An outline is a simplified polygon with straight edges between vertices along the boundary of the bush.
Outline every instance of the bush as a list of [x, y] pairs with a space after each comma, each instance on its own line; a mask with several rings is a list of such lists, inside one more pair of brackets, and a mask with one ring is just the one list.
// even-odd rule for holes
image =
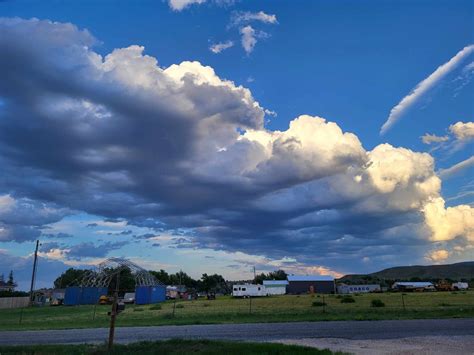
[[133, 309], [135, 313], [136, 312], [144, 311], [144, 309], [142, 308], [135, 308]]
[[326, 303], [325, 302], [315, 301], [313, 303], [312, 301], [312, 306], [315, 307], [319, 307], [326, 306]]
[[177, 308], [181, 309], [185, 307], [184, 306], [183, 304], [177, 304], [176, 307]]
[[339, 299], [343, 298], [343, 296], [341, 295], [337, 295], [336, 298]]
[[351, 296], [345, 296], [343, 297], [342, 297], [340, 302], [343, 303], [355, 303], [355, 299]]
[[385, 306], [384, 302], [379, 299], [373, 299], [371, 302], [371, 306], [374, 307], [385, 307]]
[[439, 304], [439, 306], [443, 307], [448, 307], [452, 305], [448, 303], [443, 303], [445, 302]]
[[201, 306], [204, 307], [210, 307], [210, 304], [206, 303], [205, 303]]
[[162, 308], [160, 304], [154, 304], [156, 305], [152, 305], [150, 308], [150, 310], [161, 310]]

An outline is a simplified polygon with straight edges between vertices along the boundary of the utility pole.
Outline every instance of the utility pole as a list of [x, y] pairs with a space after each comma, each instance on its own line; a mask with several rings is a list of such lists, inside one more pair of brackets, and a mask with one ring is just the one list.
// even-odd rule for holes
[[256, 282], [256, 270], [255, 266], [253, 266], [254, 278], [254, 282]]
[[29, 302], [30, 306], [32, 305], [33, 301], [33, 295], [35, 279], [36, 275], [37, 261], [37, 257], [39, 245], [39, 240], [36, 241], [36, 246], [34, 256], [34, 260], [32, 273], [30, 291], [30, 298]]

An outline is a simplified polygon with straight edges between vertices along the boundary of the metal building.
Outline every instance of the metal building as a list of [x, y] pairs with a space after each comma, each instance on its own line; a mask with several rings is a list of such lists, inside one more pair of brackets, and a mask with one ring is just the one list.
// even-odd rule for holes
[[286, 294], [287, 290], [288, 282], [287, 280], [265, 280], [264, 279], [263, 284], [265, 287], [268, 296], [269, 295], [279, 295]]
[[347, 294], [360, 293], [381, 292], [381, 286], [377, 284], [365, 285], [350, 285], [342, 284], [338, 286], [337, 287], [337, 293], [340, 294]]
[[326, 275], [288, 275], [288, 287], [287, 289], [289, 294], [319, 293], [331, 294], [336, 292], [335, 280], [332, 276]]

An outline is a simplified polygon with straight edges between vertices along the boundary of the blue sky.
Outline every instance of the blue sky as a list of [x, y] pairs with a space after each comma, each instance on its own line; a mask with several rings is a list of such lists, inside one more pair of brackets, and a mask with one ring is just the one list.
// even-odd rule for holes
[[[283, 268], [296, 273], [333, 273], [368, 272], [395, 265], [461, 261], [474, 259], [473, 202], [473, 128], [474, 101], [473, 8], [472, 1], [207, 1], [177, 8], [178, 1], [0, 1], [4, 50], [12, 54], [0, 62], [6, 81], [0, 87], [0, 165], [6, 172], [0, 183], [0, 251], [6, 255], [0, 271], [6, 274], [13, 259], [21, 279], [27, 280], [31, 250], [36, 238], [43, 240], [43, 263], [47, 271], [38, 281], [46, 286], [61, 267], [92, 265], [108, 256], [126, 256], [151, 268], [182, 269], [195, 276], [216, 270], [233, 279], [250, 277], [253, 264], [263, 271]], [[424, 80], [428, 89], [414, 95], [413, 103], [403, 108], [397, 122], [381, 136], [380, 131], [395, 106]], [[102, 56], [102, 63], [113, 50], [140, 45], [145, 49], [122, 52], [97, 73], [89, 56]], [[200, 62], [199, 66], [181, 66], [173, 71], [156, 74], [144, 55], [155, 58], [161, 71], [187, 61]], [[110, 126], [89, 122], [88, 114], [111, 119]], [[209, 47], [218, 43], [232, 45], [216, 54]], [[185, 73], [204, 77], [191, 84], [183, 80]], [[324, 125], [315, 119], [294, 120], [302, 114], [326, 119]], [[356, 140], [333, 130], [332, 121], [344, 132], [354, 133]], [[216, 74], [211, 79], [205, 66], [212, 67]], [[265, 132], [265, 138], [253, 136], [249, 132]], [[167, 84], [177, 77], [185, 84]], [[87, 124], [87, 134], [76, 133]], [[293, 120], [295, 129], [287, 131]]]

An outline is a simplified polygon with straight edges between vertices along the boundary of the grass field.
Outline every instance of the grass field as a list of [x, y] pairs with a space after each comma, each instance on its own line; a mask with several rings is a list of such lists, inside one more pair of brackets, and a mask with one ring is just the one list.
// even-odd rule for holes
[[[202, 299], [195, 301], [168, 301], [159, 305], [134, 306], [130, 304], [118, 317], [116, 326], [149, 326], [153, 325], [231, 323], [341, 320], [417, 319], [424, 318], [457, 318], [474, 317], [474, 291], [458, 292], [396, 293], [354, 295], [352, 303], [342, 303], [342, 296], [330, 295], [303, 295], [299, 296], [289, 295], [247, 299], [236, 299], [226, 296], [210, 301]], [[0, 330], [54, 329], [77, 328], [108, 327], [110, 306], [62, 306], [60, 307], [41, 307], [20, 309], [0, 310]], [[380, 300], [385, 305], [382, 307], [372, 307], [372, 301], [376, 299]]]
[[327, 355], [336, 354], [328, 350], [320, 350], [312, 348], [299, 346], [276, 344], [217, 341], [199, 340], [171, 340], [160, 342], [144, 342], [125, 345], [115, 345], [112, 352], [108, 352], [104, 345], [46, 345], [24, 346], [12, 346], [4, 347], [0, 346], [0, 354], [33, 354], [38, 355], [43, 354], [66, 355], [93, 354], [97, 355], [102, 354], [187, 354], [191, 353], [212, 354], [301, 354]]

